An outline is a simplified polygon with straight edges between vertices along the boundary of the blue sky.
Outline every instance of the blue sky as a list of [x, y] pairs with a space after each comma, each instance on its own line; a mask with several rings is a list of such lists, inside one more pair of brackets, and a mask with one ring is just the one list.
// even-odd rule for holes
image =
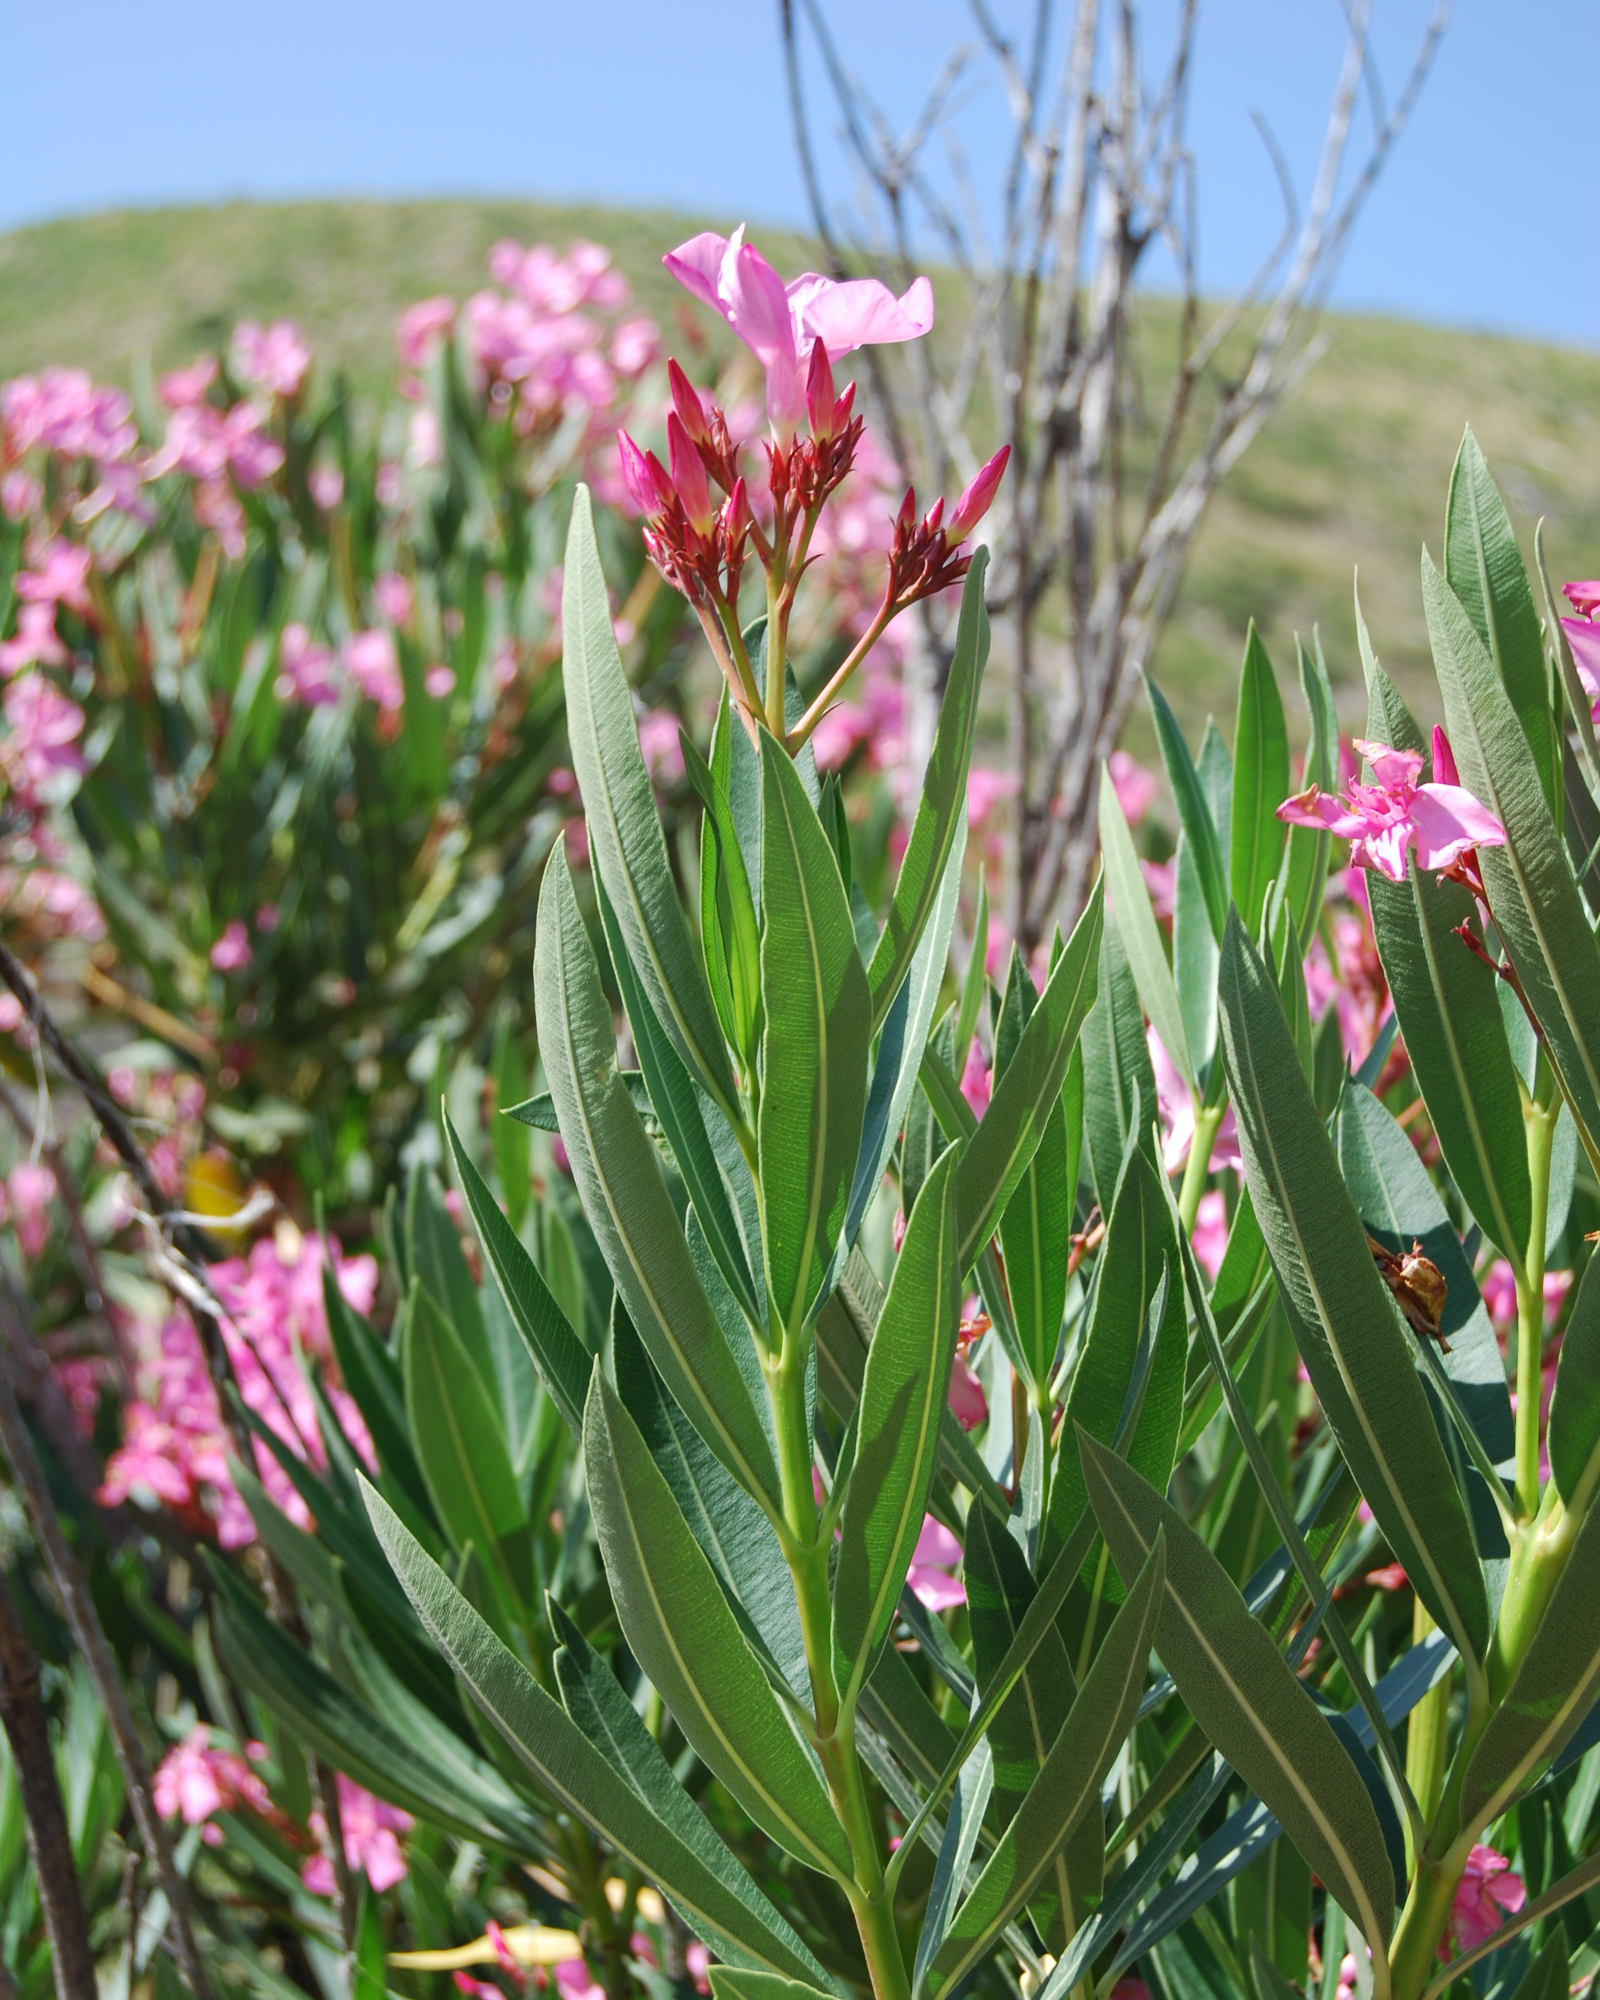
[[[278, 0], [268, 9], [194, 0], [63, 0], [62, 6], [10, 10], [5, 51], [11, 75], [50, 83], [9, 93], [0, 226], [106, 206], [298, 195], [512, 193], [679, 207], [737, 219], [804, 222], [805, 208], [784, 99], [774, 0], [480, 0], [460, 10], [402, 0]], [[1599, 188], [1591, 92], [1600, 61], [1600, 9], [1593, 0], [1461, 0], [1413, 124], [1370, 202], [1335, 295], [1338, 303], [1600, 347]], [[1282, 209], [1251, 112], [1268, 119], [1305, 194], [1343, 41], [1338, 0], [1216, 0], [1202, 6], [1189, 128], [1199, 171], [1201, 282], [1216, 293], [1240, 283], [1277, 233]], [[974, 37], [966, 0], [821, 0], [847, 60], [898, 121], [908, 120], [952, 43]], [[1397, 91], [1429, 10], [1422, 0], [1374, 0], [1377, 44], [1390, 93]], [[991, 71], [960, 110], [961, 141], [979, 174], [1001, 155], [1005, 101]], [[850, 177], [824, 107], [818, 136], [832, 196], [848, 201]], [[1152, 0], [1147, 10], [1156, 45], [1175, 0]], [[1025, 0], [992, 0], [1002, 23], [1021, 24]]]

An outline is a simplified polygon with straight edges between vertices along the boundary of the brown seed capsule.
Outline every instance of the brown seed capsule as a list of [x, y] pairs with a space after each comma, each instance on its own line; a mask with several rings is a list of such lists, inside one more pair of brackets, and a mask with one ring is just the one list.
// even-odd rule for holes
[[1419, 1241], [1414, 1240], [1411, 1251], [1394, 1254], [1369, 1235], [1366, 1240], [1383, 1279], [1388, 1284], [1404, 1317], [1418, 1335], [1438, 1341], [1441, 1352], [1450, 1352], [1450, 1344], [1442, 1332], [1441, 1319], [1449, 1287], [1440, 1269], [1422, 1253]]

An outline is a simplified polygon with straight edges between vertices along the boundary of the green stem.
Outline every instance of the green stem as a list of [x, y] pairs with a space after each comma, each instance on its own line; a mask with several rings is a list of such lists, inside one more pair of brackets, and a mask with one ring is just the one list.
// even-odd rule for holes
[[[1431, 1825], [1438, 1808], [1443, 1788], [1447, 1759], [1451, 1684], [1447, 1675], [1423, 1696], [1410, 1713], [1407, 1730], [1406, 1753], [1406, 1778], [1424, 1821]], [[1413, 1646], [1420, 1644], [1435, 1625], [1420, 1597], [1413, 1597]], [[1409, 1858], [1414, 1872], [1420, 1858], [1414, 1851]], [[1412, 1845], [1408, 1828], [1408, 1846]]]
[[1210, 1153], [1227, 1106], [1204, 1107], [1197, 1103], [1194, 1107], [1195, 1128], [1178, 1199], [1179, 1216], [1186, 1233], [1192, 1235], [1209, 1168]]
[[1437, 1862], [1426, 1860], [1417, 1871], [1389, 1949], [1389, 1968], [1393, 2000], [1418, 2000], [1437, 1966], [1437, 1947], [1450, 1916], [1452, 1902], [1464, 1868], [1465, 1854], [1457, 1862], [1453, 1851]]
[[911, 1988], [890, 1902], [887, 1897], [857, 1894], [852, 1900], [856, 1921], [876, 2000], [910, 2000]]
[[1522, 1281], [1518, 1288], [1517, 1401], [1515, 1442], [1516, 1494], [1519, 1514], [1531, 1523], [1539, 1506], [1539, 1428], [1542, 1354], [1545, 1313], [1543, 1293], [1550, 1166], [1553, 1136], [1560, 1100], [1551, 1105], [1532, 1103], [1525, 1110], [1532, 1218]]

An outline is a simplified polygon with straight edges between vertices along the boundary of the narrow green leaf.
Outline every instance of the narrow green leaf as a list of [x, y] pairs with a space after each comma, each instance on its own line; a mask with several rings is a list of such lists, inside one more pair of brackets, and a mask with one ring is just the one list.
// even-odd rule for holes
[[1164, 1553], [1157, 1538], [1108, 1634], [1021, 1808], [958, 1913], [927, 1974], [926, 1991], [934, 1998], [952, 1987], [992, 1949], [1005, 1925], [1033, 1899], [1052, 1864], [1080, 1821], [1098, 1802], [1100, 1786], [1136, 1716], [1164, 1584]]
[[1446, 511], [1445, 578], [1490, 654], [1526, 736], [1548, 808], [1558, 822], [1560, 815], [1558, 755], [1550, 708], [1543, 638], [1530, 581], [1500, 494], [1470, 427], [1466, 429], [1452, 472]]
[[1515, 1991], [1512, 2000], [1565, 2000], [1571, 1985], [1567, 1940], [1559, 1929], [1549, 1939], [1535, 1959]]
[[984, 594], [988, 549], [976, 550], [964, 584], [955, 645], [921, 795], [887, 917], [869, 967], [873, 1033], [881, 1026], [933, 912], [953, 844], [965, 835], [967, 778], [976, 723], [979, 693], [989, 650], [989, 628]]
[[493, 1368], [476, 1287], [461, 1248], [460, 1229], [446, 1209], [437, 1179], [428, 1168], [414, 1169], [406, 1187], [405, 1229], [410, 1276], [419, 1281], [449, 1322], [487, 1391], [493, 1383]]
[[744, 733], [734, 721], [726, 688], [719, 704], [709, 767], [685, 734], [683, 738], [686, 771], [705, 809], [709, 842], [703, 838], [702, 908], [706, 910], [705, 852], [709, 847], [712, 872], [711, 890], [727, 980], [728, 1038], [747, 1062], [753, 1052], [760, 1005], [759, 968], [759, 930], [750, 880], [735, 824], [730, 792], [733, 733]]
[[1187, 1326], [1176, 1237], [1158, 1174], [1140, 1148], [1130, 1149], [1112, 1202], [1089, 1324], [1068, 1394], [1043, 1546], [1046, 1562], [1064, 1544], [1084, 1512], [1088, 1494], [1075, 1442], [1079, 1429], [1109, 1445], [1121, 1420], [1147, 1319], [1165, 1273], [1169, 1283], [1136, 1423], [1126, 1451], [1129, 1461], [1161, 1489], [1168, 1483], [1182, 1413], [1187, 1347]]
[[728, 1607], [719, 1584], [641, 1434], [596, 1367], [586, 1411], [584, 1444], [591, 1508], [614, 1599], [630, 1647], [695, 1750], [754, 1818], [785, 1850], [812, 1867], [841, 1879], [851, 1872], [850, 1850], [808, 1750]]
[[1215, 940], [1220, 944], [1228, 905], [1228, 870], [1218, 830], [1198, 772], [1174, 716], [1163, 694], [1147, 671], [1144, 677], [1162, 759], [1176, 802], [1180, 823], [1203, 895]]
[[1208, 1077], [1216, 1045], [1216, 994], [1219, 953], [1187, 835], [1181, 833], [1174, 859], [1173, 974], [1192, 1059], [1198, 1075]]
[[861, 1139], [866, 1099], [872, 1004], [835, 858], [792, 763], [777, 741], [763, 733], [760, 749], [763, 787], [761, 969], [765, 1024], [758, 1140], [770, 1315], [774, 1328], [796, 1325], [811, 1303], [840, 1238]]
[[836, 1681], [845, 1704], [853, 1698], [889, 1632], [925, 1515], [928, 1491], [937, 1457], [961, 1308], [960, 1273], [957, 1267], [955, 1179], [960, 1153], [952, 1147], [929, 1174], [914, 1208], [867, 1357], [858, 1413], [855, 1455], [842, 1517], [840, 1546], [833, 1590], [832, 1645]]
[[444, 1127], [460, 1184], [487, 1262], [514, 1323], [540, 1375], [574, 1433], [580, 1431], [591, 1361], [589, 1352], [559, 1306], [462, 1145], [447, 1112]]
[[[1001, 1217], [1000, 1237], [1019, 1342], [1027, 1360], [1030, 1380], [1037, 1385], [1048, 1379], [1060, 1338], [1065, 1304], [1076, 1179], [1076, 1151], [1069, 1143], [1064, 1091], [1049, 1114], [1036, 1151]], [[1069, 1075], [1082, 1079], [1081, 1046], [1074, 1049]]]
[[1107, 766], [1102, 766], [1099, 803], [1099, 829], [1111, 916], [1123, 945], [1140, 1001], [1163, 1044], [1192, 1093], [1196, 1092], [1197, 1069], [1189, 1047], [1184, 1017], [1135, 847]]
[[438, 1515], [458, 1554], [472, 1548], [495, 1581], [503, 1618], [521, 1621], [532, 1588], [532, 1542], [525, 1508], [498, 1417], [458, 1338], [427, 1292], [417, 1286], [411, 1294], [403, 1352], [407, 1416], [419, 1463]]
[[[1531, 1197], [1520, 1092], [1491, 971], [1454, 932], [1474, 914], [1472, 895], [1460, 884], [1437, 880], [1410, 857], [1406, 883], [1393, 884], [1374, 869], [1367, 878], [1375, 937], [1409, 1056], [1452, 1177], [1485, 1234], [1519, 1265], [1525, 1253], [1531, 1226]], [[1373, 740], [1428, 756], [1423, 734], [1385, 671], [1374, 661], [1370, 670], [1368, 736]]]
[[1153, 1143], [1148, 1134], [1157, 1114], [1156, 1086], [1138, 996], [1127, 962], [1118, 924], [1108, 919], [1099, 957], [1096, 1002], [1084, 1026], [1085, 1092], [1085, 1128], [1092, 1179], [1103, 1212], [1107, 1212], [1121, 1172], [1124, 1155], [1130, 1138], [1148, 1151]]
[[753, 1495], [776, 1510], [782, 1503], [774, 1453], [753, 1400], [696, 1271], [657, 1160], [617, 1065], [613, 1022], [560, 848], [546, 865], [535, 944], [535, 1000], [539, 1042], [572, 1171], [590, 1226], [634, 1325], [674, 1395], [718, 1457]]
[[[491, 1139], [495, 1168], [513, 1232], [520, 1228], [531, 1199], [531, 1143], [517, 1121], [495, 1115], [491, 1120]], [[493, 1059], [496, 1110], [521, 1102], [527, 1096], [527, 1079], [513, 1035], [511, 1015], [502, 1013], [496, 1032]]]
[[1056, 961], [1015, 1053], [962, 1157], [955, 1181], [961, 1269], [964, 1276], [986, 1244], [1016, 1189], [1061, 1092], [1072, 1050], [1095, 995], [1103, 918], [1103, 895], [1097, 882], [1081, 917]]
[[1467, 1767], [1461, 1799], [1462, 1825], [1480, 1830], [1505, 1811], [1540, 1777], [1587, 1715], [1600, 1688], [1600, 1509], [1589, 1508], [1545, 1610], [1506, 1694], [1496, 1703]]
[[1220, 988], [1221, 1036], [1250, 1192], [1300, 1353], [1346, 1459], [1419, 1596], [1469, 1661], [1481, 1662], [1488, 1642], [1488, 1603], [1465, 1508], [1429, 1410], [1408, 1343], [1413, 1340], [1379, 1274], [1296, 1055], [1270, 978], [1233, 913], [1225, 936]]
[[322, 1275], [324, 1308], [334, 1355], [343, 1384], [358, 1405], [371, 1437], [385, 1480], [398, 1487], [409, 1507], [427, 1517], [430, 1530], [437, 1531], [439, 1523], [431, 1518], [431, 1505], [412, 1447], [405, 1416], [403, 1379], [396, 1361], [367, 1322], [347, 1305], [330, 1262], [324, 1262]]
[[816, 1987], [775, 1975], [713, 1965], [709, 1975], [714, 2000], [823, 2000]]
[[364, 1497], [377, 1534], [419, 1617], [485, 1714], [560, 1807], [582, 1819], [678, 1904], [708, 1946], [739, 1963], [789, 1974], [818, 1975], [820, 1969], [803, 1946], [795, 1947], [768, 1921], [760, 1903], [746, 1904], [683, 1840], [660, 1820], [485, 1624], [377, 1494], [368, 1487]]
[[989, 908], [985, 867], [980, 861], [972, 946], [963, 979], [955, 1026], [952, 1068], [957, 1077], [962, 1073], [987, 989], [986, 965], [989, 924]]
[[1268, 885], [1281, 872], [1286, 828], [1275, 812], [1289, 794], [1289, 749], [1285, 717], [1272, 666], [1252, 620], [1248, 630], [1239, 693], [1233, 756], [1234, 768], [1229, 864], [1231, 897], [1252, 937], [1259, 931]]
[[646, 993], [683, 1059], [723, 1106], [733, 1103], [733, 1080], [710, 992], [678, 896], [637, 731], [630, 690], [615, 637], [611, 609], [594, 532], [589, 490], [580, 484], [575, 495], [566, 546], [562, 596], [563, 670], [569, 742], [597, 874], [611, 899], [631, 959]]
[[1558, 1362], [1549, 1416], [1548, 1439], [1549, 1462], [1556, 1489], [1569, 1512], [1584, 1513], [1592, 1507], [1596, 1484], [1600, 1479], [1600, 1257], [1590, 1257], [1570, 1315]]
[[[993, 1756], [992, 1826], [998, 1835], [1010, 1824], [1045, 1762], [1078, 1692], [1062, 1632], [1052, 1623], [988, 1730], [988, 1743]], [[1019, 1545], [988, 1508], [974, 1507], [969, 1516], [963, 1563], [973, 1641], [975, 1677], [980, 1695], [986, 1697], [1038, 1591]], [[1103, 1879], [1104, 1815], [1092, 1806], [1057, 1856], [1043, 1890], [1029, 1910], [1048, 1950], [1058, 1955], [1100, 1896]]]
[[1153, 1487], [1096, 1440], [1080, 1438], [1094, 1510], [1120, 1573], [1130, 1579], [1163, 1536], [1168, 1556], [1154, 1644], [1198, 1726], [1272, 1812], [1316, 1874], [1375, 1949], [1388, 1942], [1394, 1916], [1394, 1875], [1376, 1812], [1365, 1784], [1331, 1726], [1284, 1660], [1267, 1628], [1252, 1617], [1240, 1592], [1196, 1533]]
[[[1304, 770], [1304, 783], [1332, 791], [1338, 780], [1338, 723], [1332, 688], [1318, 641], [1313, 655], [1297, 640], [1300, 682], [1310, 721], [1310, 736]], [[1287, 839], [1285, 868], [1288, 904], [1301, 939], [1310, 939], [1320, 916], [1332, 842], [1329, 830], [1291, 826]]]
[[1540, 1024], [1591, 1160], [1600, 1159], [1600, 955], [1542, 788], [1540, 774], [1519, 719], [1483, 644], [1457, 599], [1424, 552], [1423, 592], [1432, 649], [1442, 692], [1451, 743], [1463, 784], [1495, 814], [1506, 830], [1506, 845], [1477, 850], [1496, 926]]

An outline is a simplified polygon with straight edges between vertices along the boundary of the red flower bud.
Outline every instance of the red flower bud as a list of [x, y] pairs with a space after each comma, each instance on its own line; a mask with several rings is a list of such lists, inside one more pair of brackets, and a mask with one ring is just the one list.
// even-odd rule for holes
[[645, 455], [625, 430], [619, 429], [617, 436], [623, 483], [633, 508], [640, 514], [651, 517], [657, 510], [657, 504]]
[[697, 393], [675, 360], [669, 360], [668, 367], [669, 381], [673, 406], [690, 439], [697, 443], [704, 443], [710, 439], [710, 429], [703, 405]]
[[685, 426], [675, 410], [667, 420], [672, 485], [691, 525], [703, 536], [711, 530], [715, 517], [704, 467]]
[[811, 431], [814, 438], [824, 440], [834, 435], [835, 392], [832, 370], [824, 341], [818, 336], [812, 347], [806, 385], [806, 404]]
[[958, 543], [966, 538], [989, 510], [1008, 461], [1010, 449], [1008, 445], [1000, 448], [980, 470], [961, 495], [949, 526], [948, 534], [951, 543]]

